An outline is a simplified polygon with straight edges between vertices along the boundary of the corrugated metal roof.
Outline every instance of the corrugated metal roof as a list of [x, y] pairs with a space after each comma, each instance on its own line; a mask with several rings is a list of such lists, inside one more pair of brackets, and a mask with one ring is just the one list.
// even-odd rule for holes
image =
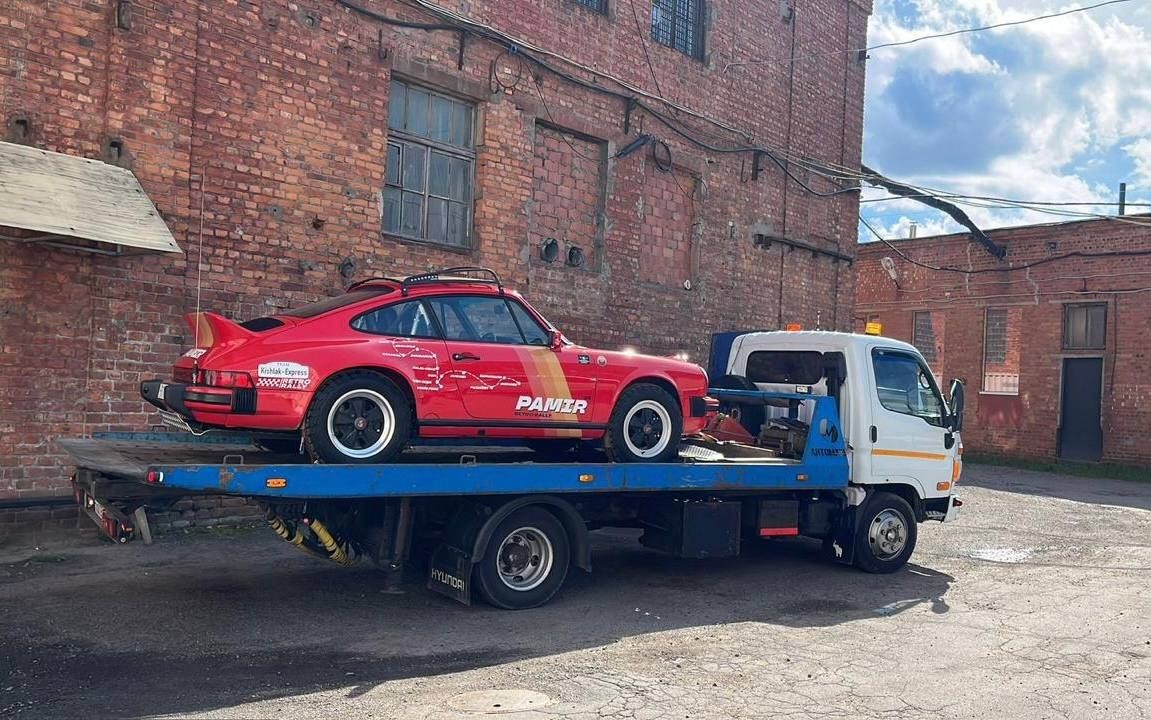
[[102, 162], [38, 149], [18, 144], [0, 142], [0, 227], [16, 228], [31, 233], [7, 233], [0, 229], [0, 235], [16, 242], [61, 244], [92, 250], [127, 248], [163, 252], [183, 252], [132, 171]]

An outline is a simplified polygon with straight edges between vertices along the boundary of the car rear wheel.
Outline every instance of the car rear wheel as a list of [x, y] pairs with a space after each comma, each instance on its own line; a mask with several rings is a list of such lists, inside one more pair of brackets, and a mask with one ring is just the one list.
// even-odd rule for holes
[[682, 411], [676, 398], [665, 389], [655, 384], [639, 383], [628, 388], [622, 393], [612, 413], [605, 438], [605, 448], [614, 462], [670, 462], [676, 457], [683, 429]]
[[398, 456], [409, 443], [411, 430], [411, 408], [407, 397], [392, 381], [378, 374], [366, 372], [353, 372], [333, 379], [317, 393], [305, 419], [305, 444], [312, 458], [327, 463], [357, 463], [362, 464], [388, 462]]

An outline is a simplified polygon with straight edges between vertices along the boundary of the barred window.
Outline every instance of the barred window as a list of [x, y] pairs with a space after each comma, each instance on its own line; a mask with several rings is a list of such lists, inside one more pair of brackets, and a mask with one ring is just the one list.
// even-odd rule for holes
[[389, 136], [384, 196], [383, 231], [394, 235], [458, 247], [469, 247], [475, 154], [473, 136], [474, 107], [457, 99], [436, 93], [421, 87], [395, 80], [391, 82], [389, 114]]
[[697, 59], [703, 59], [703, 38], [704, 0], [653, 0], [652, 13], [652, 39], [656, 42], [675, 49]]
[[929, 364], [933, 365], [938, 361], [937, 340], [931, 312], [916, 312], [913, 316], [913, 337], [912, 344], [919, 350], [923, 357]]

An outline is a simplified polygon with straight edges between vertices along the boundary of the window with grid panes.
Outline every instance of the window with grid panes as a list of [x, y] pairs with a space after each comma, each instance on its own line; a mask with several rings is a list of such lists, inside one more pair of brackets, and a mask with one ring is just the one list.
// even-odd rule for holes
[[930, 364], [934, 364], [938, 359], [935, 330], [931, 312], [914, 312], [913, 317], [913, 339], [912, 343], [920, 352], [926, 361]]
[[703, 59], [703, 26], [704, 0], [652, 0], [652, 40], [675, 49], [697, 59]]
[[457, 247], [469, 247], [475, 157], [473, 136], [474, 106], [460, 100], [393, 79], [390, 90], [388, 151], [382, 227], [385, 233]]
[[575, 0], [577, 3], [600, 13], [606, 13], [606, 0]]

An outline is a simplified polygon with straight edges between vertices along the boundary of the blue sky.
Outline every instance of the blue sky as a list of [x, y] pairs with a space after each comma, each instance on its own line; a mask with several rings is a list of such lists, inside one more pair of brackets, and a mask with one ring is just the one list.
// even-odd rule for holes
[[[1135, 0], [1090, 11], [1006, 28], [872, 51], [868, 63], [863, 162], [897, 180], [963, 194], [1036, 201], [1117, 202], [1118, 182], [1128, 182], [1128, 202], [1151, 202], [1151, 0]], [[869, 46], [957, 29], [1012, 21], [1092, 4], [1097, 0], [877, 0], [869, 31]], [[945, 215], [908, 200], [875, 201], [889, 195], [881, 189], [866, 189], [861, 214], [887, 238], [907, 237], [910, 224], [916, 222], [919, 236], [964, 230]], [[1075, 219], [1026, 209], [961, 205], [983, 229]], [[1111, 214], [1115, 206], [1097, 205], [1058, 209]], [[861, 225], [861, 241], [874, 239]], [[1148, 212], [1151, 208], [1134, 207], [1128, 212]]]

